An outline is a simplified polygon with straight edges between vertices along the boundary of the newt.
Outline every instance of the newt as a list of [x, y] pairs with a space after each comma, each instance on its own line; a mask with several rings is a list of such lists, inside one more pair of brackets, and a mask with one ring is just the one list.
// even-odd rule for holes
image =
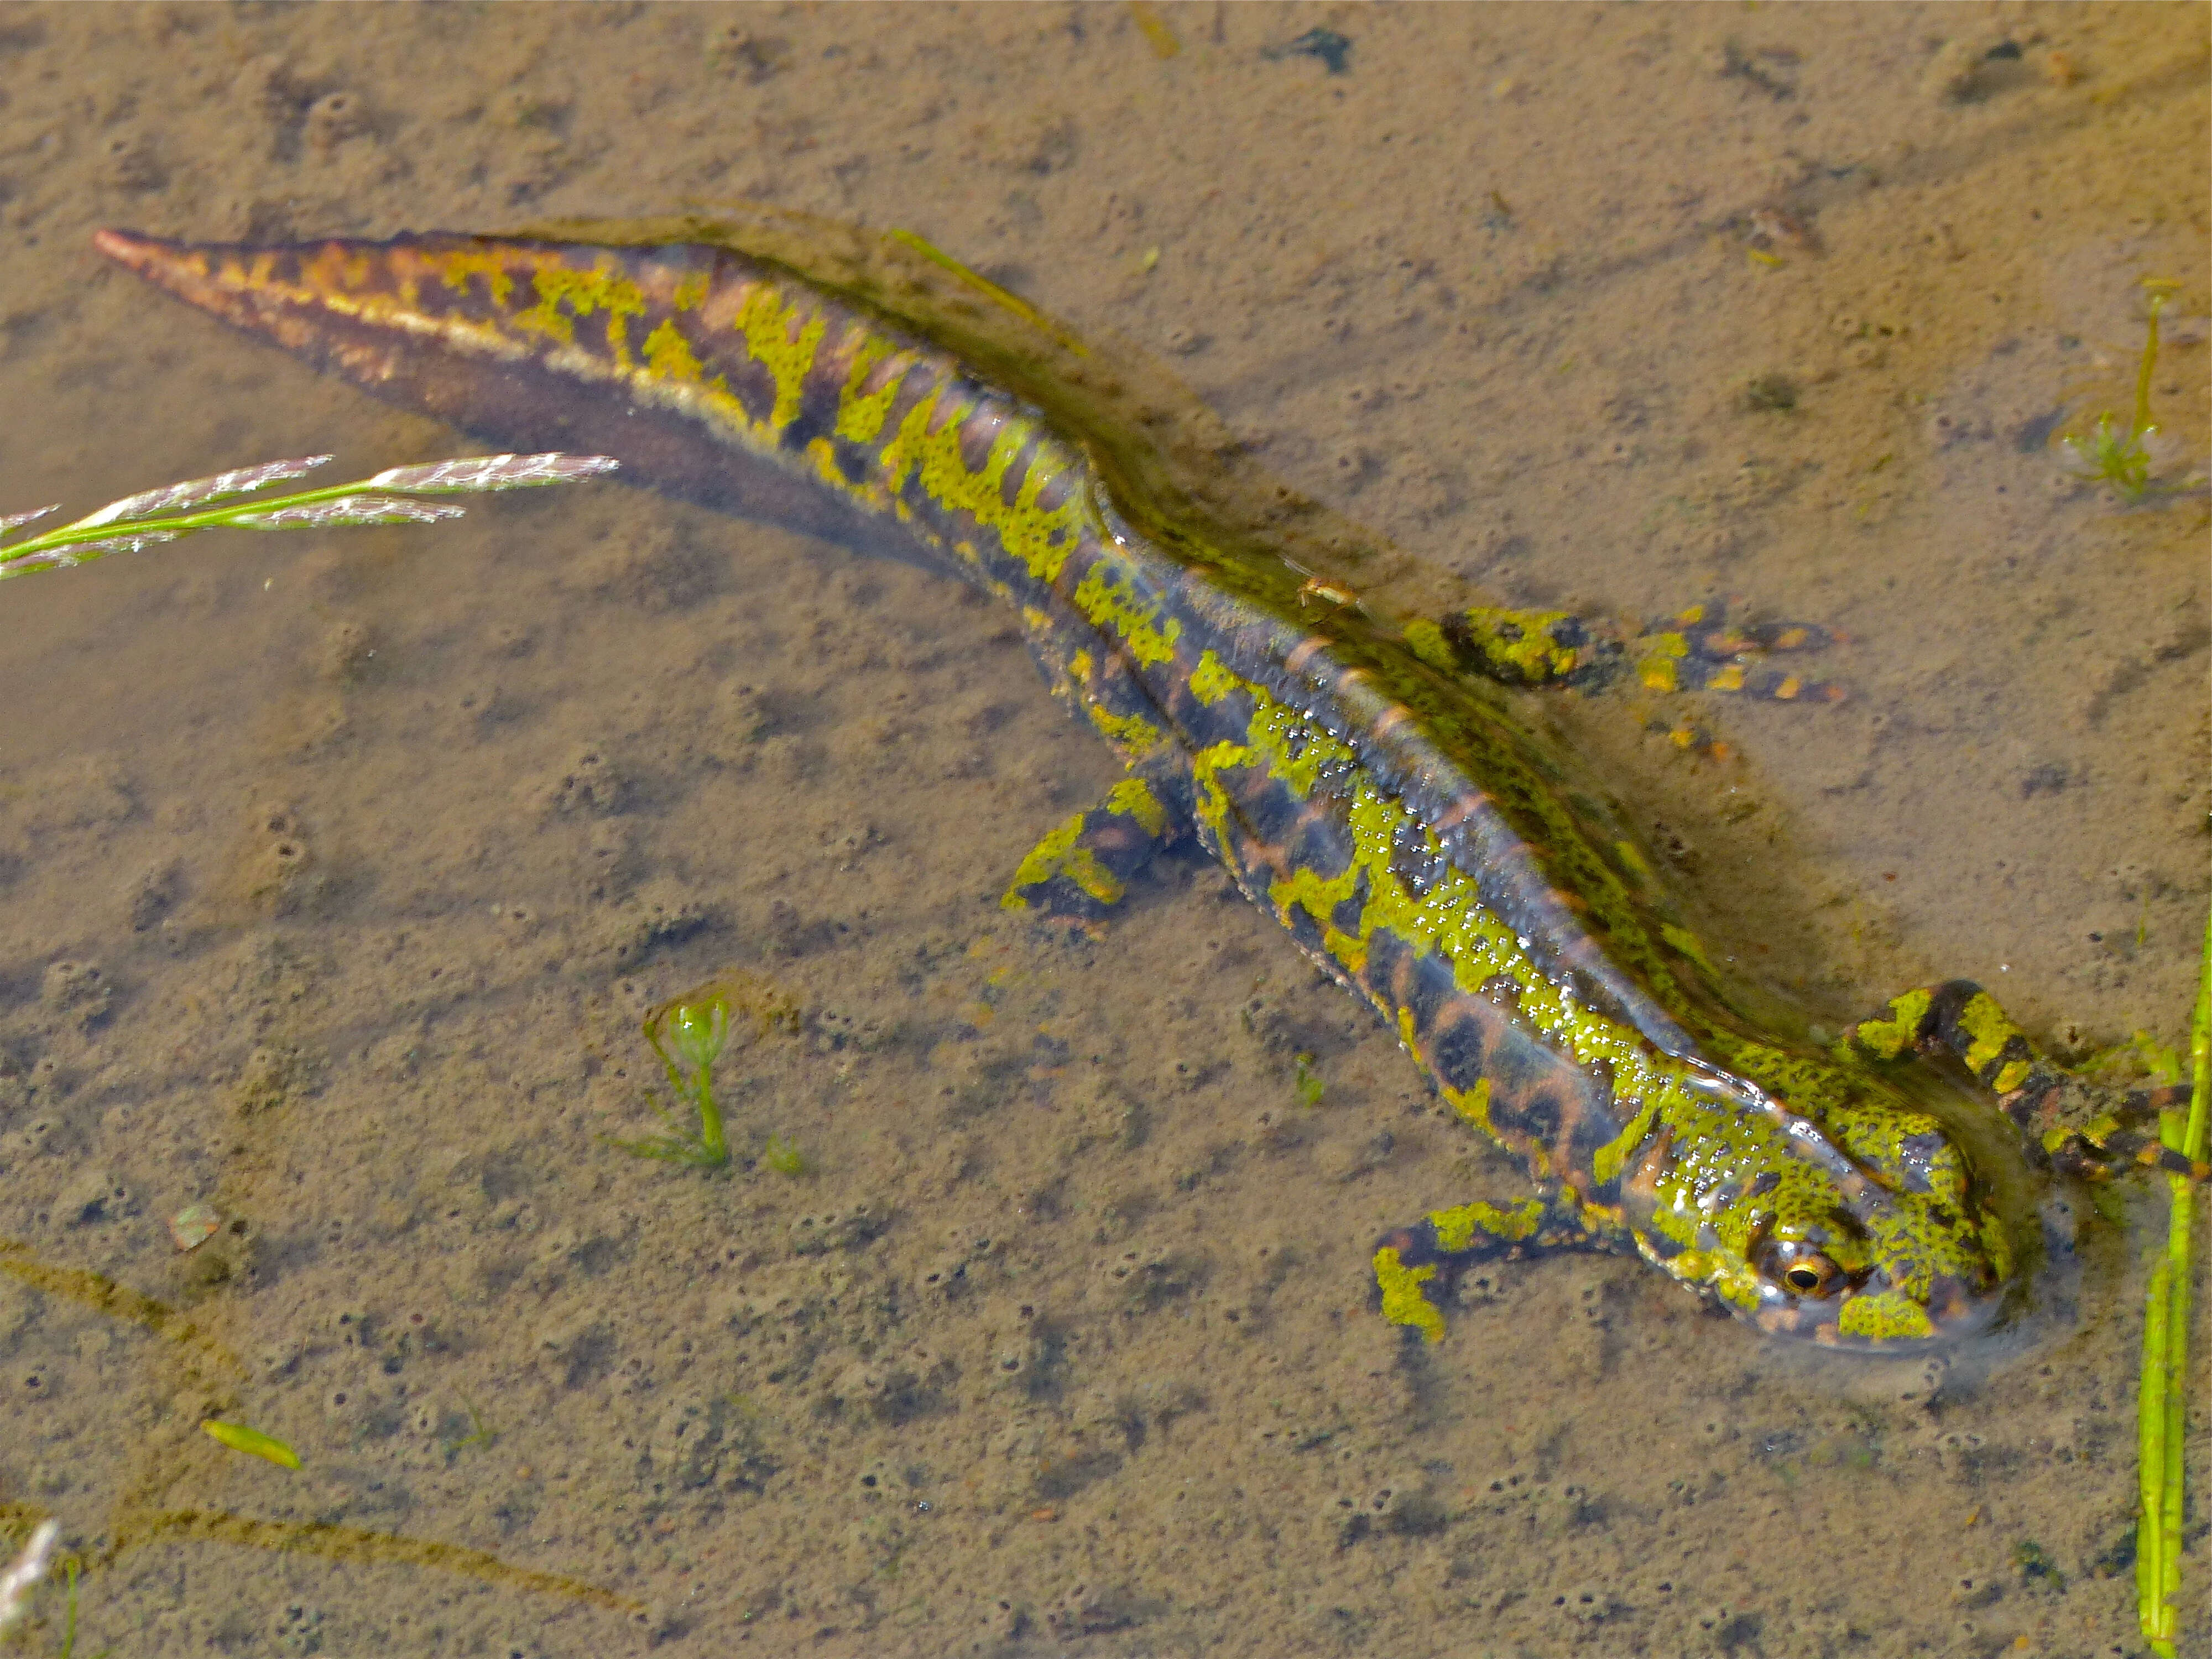
[[[170, 293], [388, 398], [501, 444], [605, 453], [657, 488], [860, 549], [933, 562], [1014, 608], [1049, 688], [1115, 750], [1127, 774], [1103, 802], [1051, 830], [1015, 872], [1007, 908], [1095, 922], [1164, 847], [1194, 838], [1323, 970], [1374, 1007], [1451, 1110], [1520, 1161], [1528, 1194], [1444, 1206], [1378, 1242], [1370, 1258], [1382, 1314], [1431, 1340], [1444, 1334], [1444, 1291], [1471, 1261], [1546, 1248], [1626, 1251], [1766, 1331], [1848, 1348], [1891, 1349], [1977, 1330], [2002, 1309], [2022, 1260], [1963, 1133], [1917, 1102], [1892, 1066], [1923, 1051], [1954, 1054], [1991, 1096], [2033, 1161], [2087, 1176], [2179, 1158], [2156, 1146], [2158, 1095], [2097, 1089], [2051, 1063], [1984, 991], [1961, 981], [1905, 994], [1828, 1045], [1782, 1032], [1719, 977], [1609, 809], [1516, 718], [1507, 688], [1589, 684], [1629, 672], [1630, 647], [1571, 616], [1470, 607], [1439, 621], [1393, 617], [1328, 558], [1342, 540], [1281, 493], [1255, 507], [1194, 484], [1158, 410], [1115, 412], [1128, 369], [910, 234], [878, 238], [769, 216], [266, 246], [186, 243], [106, 230], [99, 250]], [[1768, 653], [1820, 642], [1817, 629], [1736, 631], [1696, 619], [1652, 633], [1632, 671], [1649, 683], [1816, 696], [1823, 689], [1764, 666]]]

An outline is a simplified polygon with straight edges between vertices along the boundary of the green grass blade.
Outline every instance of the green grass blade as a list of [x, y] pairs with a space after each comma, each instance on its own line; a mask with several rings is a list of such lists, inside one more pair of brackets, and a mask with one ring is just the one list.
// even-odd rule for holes
[[2147, 342], [2140, 364], [2130, 436], [2138, 437], [2153, 429], [2149, 416], [2150, 393], [2159, 346], [2159, 315], [2167, 298], [2164, 293], [2153, 293], [2148, 301]]
[[[2143, 1367], [2138, 1402], [2140, 1513], [2136, 1563], [2140, 1630], [2155, 1655], [2172, 1659], [2179, 1625], [2185, 1486], [2188, 1368], [2195, 1185], [2187, 1176], [2169, 1176], [2171, 1209], [2166, 1250], [2152, 1275], [2146, 1310]], [[2161, 1143], [2192, 1159], [2203, 1160], [2212, 1110], [2212, 915], [2208, 915], [2200, 986], [2191, 1022], [2190, 1043], [2191, 1100], [2187, 1114], [2166, 1113], [2161, 1121]]]
[[[611, 458], [553, 453], [481, 457], [387, 470], [372, 480], [265, 497], [253, 494], [270, 483], [294, 478], [328, 460], [327, 455], [270, 463], [126, 496], [76, 522], [0, 546], [0, 580], [45, 568], [71, 568], [111, 552], [158, 545], [203, 530], [224, 527], [274, 530], [433, 521], [459, 515], [463, 509], [449, 501], [410, 500], [410, 496], [496, 492], [588, 478], [617, 468]], [[2, 538], [51, 509], [0, 519]]]

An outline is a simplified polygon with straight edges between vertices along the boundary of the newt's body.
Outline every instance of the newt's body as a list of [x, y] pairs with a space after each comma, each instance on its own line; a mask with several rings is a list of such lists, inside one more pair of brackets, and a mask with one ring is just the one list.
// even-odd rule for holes
[[1442, 1322], [1425, 1289], [1455, 1260], [1527, 1241], [1626, 1249], [1771, 1329], [1850, 1345], [1924, 1338], [1966, 1328], [1994, 1306], [2011, 1269], [2008, 1244], [1956, 1146], [1869, 1063], [1929, 1041], [1949, 1044], [2061, 1158], [2125, 1143], [1972, 987], [1899, 999], [1842, 1059], [1754, 1033], [1710, 981], [1695, 941], [1670, 923], [1634, 848], [1569, 788], [1474, 672], [1530, 683], [1577, 672], [1571, 629], [1474, 611], [1444, 627], [1382, 625], [1285, 560], [1178, 520], [1125, 448], [992, 382], [881, 301], [857, 302], [696, 227], [690, 235], [615, 242], [439, 236], [270, 248], [185, 246], [104, 233], [102, 250], [174, 292], [394, 398], [507, 443], [599, 449], [660, 486], [874, 550], [920, 550], [1018, 609], [1045, 677], [1119, 752], [1131, 773], [1103, 805], [1049, 834], [1018, 873], [1010, 907], [1095, 915], [1158, 846], [1192, 834], [1319, 963], [1378, 1009], [1457, 1113], [1518, 1156], [1535, 1184], [1534, 1200], [1439, 1210], [1376, 1253], [1386, 1313], [1436, 1335]]

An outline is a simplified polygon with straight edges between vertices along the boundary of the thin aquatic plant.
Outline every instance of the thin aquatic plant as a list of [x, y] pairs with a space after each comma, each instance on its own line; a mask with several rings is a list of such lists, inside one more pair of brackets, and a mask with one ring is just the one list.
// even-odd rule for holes
[[[63, 1565], [65, 1579], [65, 1613], [64, 1634], [56, 1659], [75, 1659], [78, 1620], [78, 1583], [83, 1571], [82, 1565], [76, 1555], [66, 1557]], [[112, 1646], [103, 1650], [93, 1659], [109, 1659], [114, 1651]]]
[[[757, 1039], [776, 1029], [796, 1032], [799, 1021], [799, 1006], [775, 986], [733, 970], [653, 1008], [643, 1018], [643, 1035], [659, 1060], [679, 1107], [674, 1113], [650, 1097], [647, 1103], [668, 1130], [665, 1134], [629, 1140], [605, 1137], [608, 1143], [629, 1154], [712, 1170], [726, 1167], [732, 1159], [723, 1119], [714, 1093], [712, 1069], [728, 1043], [733, 1012], [752, 1016]], [[772, 1136], [760, 1160], [781, 1174], [805, 1174], [808, 1162], [795, 1144]], [[695, 1133], [688, 1123], [695, 1115], [699, 1126]]]
[[2159, 349], [2159, 318], [2170, 296], [2168, 283], [2145, 283], [2148, 293], [2146, 341], [2138, 371], [2133, 413], [2124, 433], [2118, 429], [2112, 412], [2100, 413], [2087, 436], [2063, 438], [2061, 444], [2075, 459], [2075, 476], [2087, 482], [2105, 483], [2127, 506], [2139, 505], [2154, 489], [2151, 475], [2154, 459], [2147, 442], [2159, 429], [2150, 416], [2150, 389]]
[[0, 516], [0, 580], [43, 569], [76, 567], [111, 552], [137, 550], [205, 530], [227, 527], [277, 530], [431, 522], [461, 516], [464, 507], [445, 497], [568, 483], [611, 471], [619, 465], [611, 457], [545, 453], [470, 458], [387, 469], [366, 480], [270, 496], [258, 493], [329, 463], [329, 455], [285, 459], [235, 470], [126, 496], [71, 523], [12, 542], [6, 539], [58, 509], [56, 506]]
[[643, 1021], [645, 1038], [660, 1060], [672, 1091], [695, 1113], [700, 1125], [696, 1133], [656, 1100], [648, 1103], [669, 1129], [667, 1134], [610, 1143], [633, 1155], [714, 1169], [727, 1165], [729, 1154], [722, 1117], [713, 1094], [712, 1066], [727, 1043], [730, 1012], [728, 994], [718, 981], [654, 1008]]
[[[2174, 1659], [2179, 1624], [2185, 1495], [2185, 1465], [2195, 1184], [2190, 1176], [2170, 1174], [2169, 1227], [2163, 1256], [2154, 1268], [2147, 1298], [2142, 1369], [2138, 1399], [2140, 1507], [2136, 1561], [2140, 1628], [2152, 1651], [2162, 1659]], [[2160, 1142], [2194, 1161], [2204, 1160], [2212, 1109], [2212, 915], [2208, 915], [2199, 990], [2192, 1017], [2190, 1041], [2191, 1095], [2187, 1113], [2161, 1113]]]

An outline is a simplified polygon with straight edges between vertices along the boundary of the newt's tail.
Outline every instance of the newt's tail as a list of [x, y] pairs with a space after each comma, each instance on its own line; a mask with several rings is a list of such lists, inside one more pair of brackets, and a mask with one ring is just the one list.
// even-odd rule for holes
[[874, 551], [909, 554], [902, 538], [887, 536], [883, 514], [858, 511], [795, 465], [764, 417], [787, 394], [773, 369], [751, 360], [720, 365], [699, 330], [744, 341], [729, 325], [779, 275], [728, 249], [695, 244], [623, 246], [454, 234], [407, 234], [383, 241], [329, 240], [282, 246], [179, 242], [110, 228], [94, 236], [99, 252], [180, 299], [404, 409], [433, 416], [501, 448], [603, 453], [617, 459], [626, 478], [726, 511]]

